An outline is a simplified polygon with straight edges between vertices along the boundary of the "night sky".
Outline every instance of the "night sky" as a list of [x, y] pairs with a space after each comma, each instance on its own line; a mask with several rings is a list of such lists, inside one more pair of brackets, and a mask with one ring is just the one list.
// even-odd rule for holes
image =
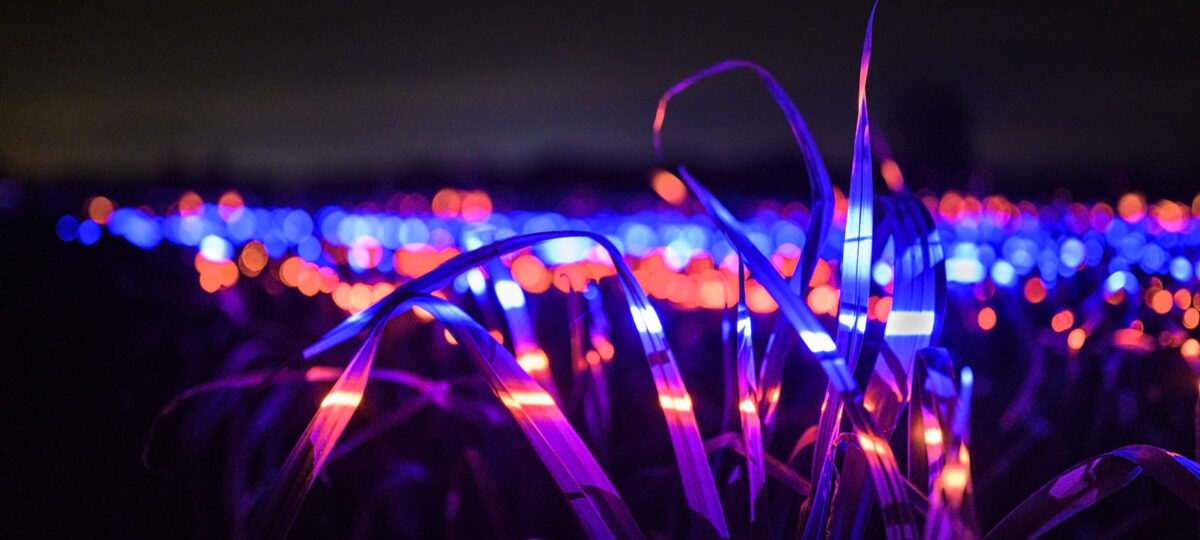
[[[418, 7], [399, 2], [381, 6], [296, 4], [285, 8], [206, 2], [182, 8], [164, 5], [81, 6], [39, 2], [0, 9], [0, 171], [25, 178], [51, 178], [69, 173], [148, 176], [172, 162], [289, 178], [349, 169], [401, 169], [414, 166], [477, 167], [516, 170], [553, 158], [637, 167], [653, 164], [649, 131], [657, 98], [673, 81], [727, 57], [754, 60], [775, 73], [797, 102], [832, 168], [849, 161], [858, 62], [869, 2], [754, 5], [559, 4], [486, 7], [444, 1]], [[1200, 179], [1200, 2], [1121, 2], [1101, 7], [1055, 7], [1059, 3], [896, 2], [880, 5], [868, 92], [875, 128], [887, 136], [901, 164], [994, 172], [1002, 179], [1032, 171], [1098, 174], [1120, 170], [1141, 180], [1159, 178], [1185, 182]], [[666, 130], [668, 153], [720, 162], [745, 162], [794, 153], [782, 118], [752, 75], [737, 73], [700, 86], [673, 107]]]

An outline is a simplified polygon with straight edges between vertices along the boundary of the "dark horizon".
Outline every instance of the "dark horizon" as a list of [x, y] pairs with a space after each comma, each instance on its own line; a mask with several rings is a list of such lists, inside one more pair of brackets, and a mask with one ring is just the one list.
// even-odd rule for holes
[[[269, 179], [283, 185], [338, 175], [383, 176], [430, 170], [518, 174], [568, 160], [580, 168], [640, 171], [654, 165], [649, 137], [654, 107], [661, 92], [682, 77], [713, 62], [734, 57], [756, 61], [775, 73], [805, 115], [832, 173], [848, 166], [858, 57], [870, 3], [854, 5], [769, 8], [689, 6], [505, 7], [482, 11], [451, 6], [296, 7], [284, 13], [265, 8], [212, 5], [181, 11], [160, 6], [69, 9], [50, 6], [14, 6], [0, 20], [0, 81], [0, 172], [35, 181], [85, 177], [155, 181], [171, 175]], [[972, 172], [992, 177], [980, 187], [1005, 192], [1051, 191], [1053, 178], [1126, 178], [1130, 188], [1184, 194], [1200, 175], [1200, 104], [1200, 4], [1106, 6], [1087, 9], [941, 5], [935, 13], [902, 1], [880, 4], [868, 91], [874, 129], [885, 134], [905, 171], [928, 170], [928, 187], [970, 189]], [[728, 170], [770, 160], [789, 170], [798, 158], [781, 116], [752, 75], [732, 74], [707, 82], [677, 100], [665, 128], [668, 154], [695, 157]]]

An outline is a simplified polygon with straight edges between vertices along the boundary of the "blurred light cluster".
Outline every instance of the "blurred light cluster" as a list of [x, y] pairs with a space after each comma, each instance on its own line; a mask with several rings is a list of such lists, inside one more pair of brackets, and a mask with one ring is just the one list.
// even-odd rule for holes
[[[327, 206], [316, 209], [250, 207], [236, 191], [225, 192], [214, 203], [189, 190], [161, 213], [147, 207], [122, 207], [102, 195], [87, 200], [82, 217], [63, 216], [56, 225], [59, 238], [91, 246], [107, 233], [146, 250], [165, 243], [194, 248], [199, 284], [208, 293], [232, 287], [242, 278], [264, 279], [275, 292], [289, 286], [308, 296], [323, 294], [348, 313], [360, 311], [408, 279], [424, 274], [455, 255], [507, 237], [534, 232], [580, 230], [603, 234], [623, 253], [646, 293], [683, 309], [722, 309], [737, 302], [737, 255], [705, 214], [679, 211], [687, 192], [675, 176], [661, 171], [650, 178], [653, 189], [672, 206], [634, 212], [598, 211], [586, 217], [531, 211], [496, 212], [488, 193], [445, 188], [430, 198], [417, 194], [396, 194], [383, 205]], [[1115, 204], [1060, 201], [1041, 203], [949, 193], [921, 197], [933, 218], [943, 245], [951, 298], [968, 308], [971, 329], [987, 333], [1003, 323], [1007, 313], [999, 299], [1014, 299], [1046, 310], [1044, 325], [1061, 334], [1070, 351], [1080, 350], [1091, 331], [1079, 303], [1089, 297], [1138, 310], [1132, 318], [1169, 317], [1172, 322], [1155, 340], [1134, 325], [1114, 340], [1132, 350], [1156, 345], [1179, 347], [1184, 357], [1200, 366], [1200, 348], [1194, 336], [1200, 315], [1200, 194], [1189, 204], [1163, 200], [1151, 204], [1139, 193], [1124, 194]], [[609, 255], [588, 239], [557, 239], [501, 259], [512, 280], [526, 293], [579, 290], [614, 273]], [[786, 277], [794, 273], [810, 216], [804, 204], [765, 201], [756, 205], [744, 221], [751, 240]], [[836, 315], [839, 299], [837, 279], [846, 208], [845, 197], [837, 193], [834, 226], [810, 284], [807, 303], [819, 315]], [[871, 275], [884, 294], [870, 298], [870, 317], [886, 321], [890, 312], [894, 256], [885, 250], [878, 257]], [[746, 291], [750, 310], [770, 314], [778, 307], [765, 289], [751, 278]], [[486, 269], [465, 273], [452, 285], [456, 294], [479, 293], [487, 286]]]

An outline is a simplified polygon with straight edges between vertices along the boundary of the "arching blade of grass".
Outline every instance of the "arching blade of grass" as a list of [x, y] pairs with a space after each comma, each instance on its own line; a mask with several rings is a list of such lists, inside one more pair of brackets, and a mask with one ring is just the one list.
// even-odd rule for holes
[[1123, 488], [1144, 472], [1181, 500], [1195, 508], [1200, 509], [1200, 464], [1173, 452], [1149, 445], [1130, 445], [1083, 461], [1053, 479], [1019, 505], [986, 534], [985, 539], [1024, 538], [1035, 538], [1044, 534], [1071, 517]]
[[692, 402], [662, 328], [661, 320], [615, 246], [604, 236], [590, 232], [573, 231], [535, 233], [508, 238], [456, 256], [432, 271], [401, 286], [380, 301], [365, 310], [346, 319], [305, 351], [305, 356], [310, 357], [357, 335], [365, 329], [390, 317], [398, 304], [415, 294], [430, 293], [447, 285], [459, 274], [497, 257], [549, 240], [558, 238], [579, 237], [594, 241], [609, 254], [626, 298], [649, 364], [661, 407], [665, 416], [685, 494], [692, 516], [692, 527], [700, 537], [728, 537], [728, 530], [692, 408]]
[[[693, 74], [668, 89], [659, 100], [653, 131], [655, 151], [659, 161], [663, 162], [661, 135], [668, 104], [677, 95], [704, 79], [736, 69], [749, 69], [758, 76], [783, 113], [804, 160], [810, 186], [811, 214], [799, 263], [791, 279], [792, 293], [805, 297], [822, 248], [826, 242], [832, 222], [834, 199], [832, 185], [827, 171], [810, 131], [794, 103], [778, 82], [767, 70], [756, 64], [741, 60], [728, 60], [714, 65]], [[760, 370], [759, 393], [759, 406], [765, 443], [769, 442], [776, 415], [781, 384], [783, 363], [788, 350], [794, 341], [794, 335], [786, 322], [780, 318], [772, 331]]]

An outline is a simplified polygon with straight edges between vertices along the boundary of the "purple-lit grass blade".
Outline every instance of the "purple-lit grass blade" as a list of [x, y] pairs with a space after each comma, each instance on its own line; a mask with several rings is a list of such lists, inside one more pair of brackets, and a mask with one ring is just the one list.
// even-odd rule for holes
[[755, 536], [765, 538], [770, 537], [770, 525], [767, 513], [767, 497], [765, 489], [764, 453], [757, 402], [757, 374], [753, 346], [750, 313], [746, 303], [745, 284], [745, 274], [739, 264], [739, 297], [736, 309], [736, 376], [738, 407], [747, 468], [751, 530]]
[[497, 342], [490, 333], [459, 308], [446, 301], [429, 296], [411, 298], [412, 304], [425, 309], [447, 328], [484, 374], [493, 391], [513, 416], [579, 519], [586, 533], [593, 538], [641, 538], [641, 532], [625, 505], [591, 453], [565, 417], [555, 400], [520, 366], [510, 352]]
[[[810, 185], [811, 213], [799, 262], [791, 280], [792, 291], [801, 297], [805, 297], [822, 248], [826, 242], [833, 219], [834, 195], [829, 176], [814, 139], [798, 109], [779, 83], [767, 70], [756, 64], [740, 60], [729, 60], [714, 65], [693, 74], [671, 87], [659, 100], [653, 131], [653, 138], [656, 156], [663, 163], [662, 132], [668, 103], [677, 95], [704, 79], [736, 69], [749, 69], [757, 75], [782, 111], [803, 157]], [[759, 405], [763, 420], [764, 441], [769, 442], [779, 399], [783, 364], [787, 352], [794, 340], [785, 321], [779, 319], [771, 335], [761, 368]]]
[[961, 372], [959, 398], [946, 442], [948, 451], [945, 464], [935, 478], [930, 495], [930, 508], [925, 530], [925, 537], [931, 539], [946, 540], [979, 538], [980, 534], [974, 508], [974, 500], [967, 443], [969, 438], [968, 425], [974, 377], [970, 368], [964, 367]]
[[286, 536], [306, 495], [361, 401], [382, 333], [383, 325], [377, 325], [369, 334], [363, 344], [322, 401], [317, 412], [287, 458], [282, 469], [254, 510], [247, 532], [247, 538], [282, 538]]
[[1053, 479], [1025, 500], [986, 534], [986, 539], [1023, 538], [1037, 538], [1071, 517], [1123, 488], [1144, 472], [1177, 497], [1192, 507], [1200, 509], [1200, 464], [1178, 454], [1157, 447], [1145, 445], [1130, 445], [1083, 461]]
[[[275, 384], [332, 382], [337, 380], [343, 369], [329, 366], [314, 366], [306, 368], [293, 368], [282, 370], [268, 370], [246, 373], [209, 382], [187, 389], [173, 397], [169, 402], [160, 409], [150, 427], [143, 449], [143, 462], [149, 469], [149, 455], [159, 427], [166, 418], [170, 416], [184, 404], [192, 399], [201, 395], [221, 391], [254, 388], [264, 384]], [[375, 368], [371, 374], [371, 379], [406, 386], [418, 391], [434, 403], [443, 403], [448, 397], [449, 385], [442, 382], [432, 381], [415, 374], [403, 370], [384, 368]]]
[[661, 407], [665, 417], [684, 491], [691, 512], [693, 529], [699, 537], [728, 537], [728, 530], [693, 411], [691, 399], [663, 331], [661, 320], [616, 247], [603, 235], [580, 231], [559, 231], [527, 234], [509, 238], [457, 255], [430, 272], [404, 284], [375, 304], [343, 321], [304, 352], [308, 358], [357, 335], [370, 325], [388, 319], [401, 302], [415, 294], [428, 294], [449, 284], [459, 274], [501, 256], [550, 240], [573, 237], [585, 238], [594, 241], [610, 255], [649, 364]]

